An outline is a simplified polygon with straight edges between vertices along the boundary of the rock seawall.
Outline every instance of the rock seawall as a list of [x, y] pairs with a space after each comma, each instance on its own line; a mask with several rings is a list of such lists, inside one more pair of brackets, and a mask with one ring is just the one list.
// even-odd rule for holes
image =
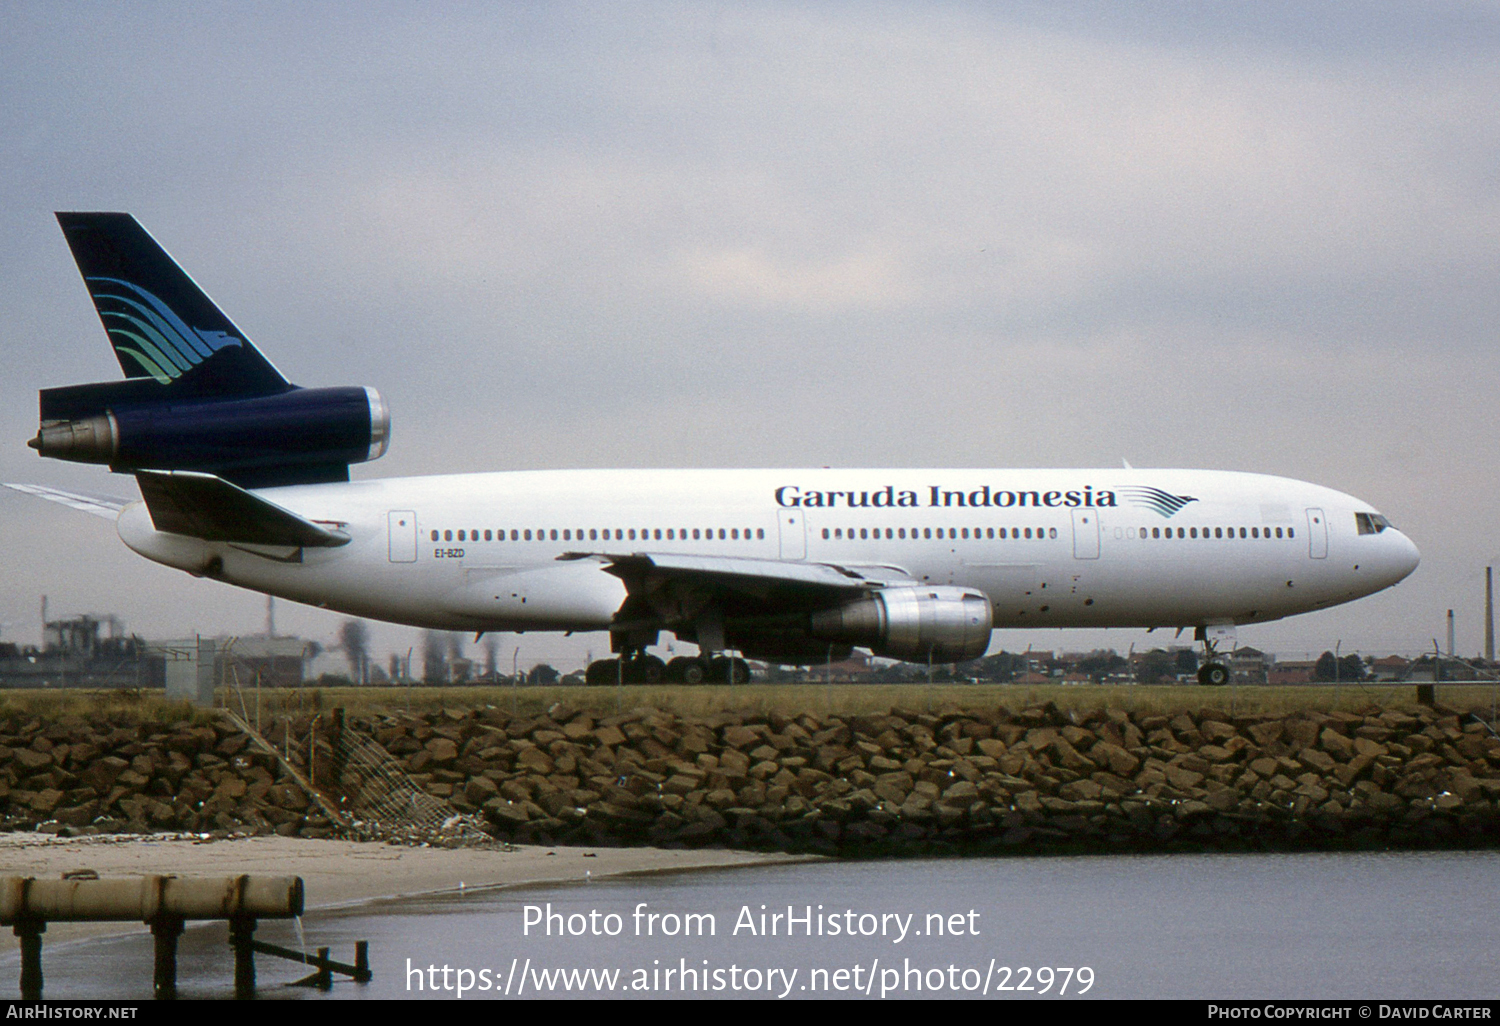
[[[344, 727], [374, 738], [421, 787], [486, 820], [497, 837], [520, 842], [599, 845], [724, 846], [851, 855], [923, 852], [1237, 850], [1492, 846], [1500, 841], [1500, 742], [1478, 718], [1442, 708], [1244, 716], [1209, 710], [1165, 714], [1108, 709], [1084, 715], [1048, 706], [1021, 710], [948, 708], [932, 713], [897, 709], [880, 716], [722, 714], [693, 718], [653, 709], [603, 717], [554, 707], [549, 716], [513, 716], [491, 709], [346, 718]], [[101, 717], [0, 722], [0, 827], [86, 832], [170, 830], [328, 836], [336, 829], [277, 763], [227, 723], [162, 724]], [[340, 771], [327, 737], [329, 718], [302, 716], [263, 725], [267, 736], [332, 799], [358, 784]]]

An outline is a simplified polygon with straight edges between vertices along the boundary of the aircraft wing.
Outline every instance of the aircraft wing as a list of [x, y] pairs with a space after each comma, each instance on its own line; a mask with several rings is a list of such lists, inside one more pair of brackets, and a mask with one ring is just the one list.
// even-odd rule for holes
[[[622, 579], [629, 595], [616, 616], [616, 629], [670, 629], [715, 650], [725, 647], [726, 630], [729, 638], [769, 637], [782, 630], [799, 637], [809, 613], [846, 601], [859, 593], [883, 586], [920, 583], [900, 567], [806, 562], [664, 553], [581, 554], [571, 557], [601, 560], [605, 571]], [[743, 640], [736, 647], [749, 648]]]
[[39, 485], [6, 483], [5, 487], [112, 521], [116, 520], [119, 514], [132, 500], [72, 492]]
[[698, 583], [754, 595], [762, 595], [773, 589], [847, 592], [892, 585], [913, 585], [918, 583], [902, 568], [879, 565], [856, 565], [662, 553], [636, 553], [628, 555], [604, 555], [610, 572], [629, 582], [633, 578], [650, 578]]
[[333, 547], [347, 544], [350, 538], [341, 531], [315, 523], [212, 474], [184, 471], [137, 471], [137, 479], [156, 530], [212, 541], [294, 547]]

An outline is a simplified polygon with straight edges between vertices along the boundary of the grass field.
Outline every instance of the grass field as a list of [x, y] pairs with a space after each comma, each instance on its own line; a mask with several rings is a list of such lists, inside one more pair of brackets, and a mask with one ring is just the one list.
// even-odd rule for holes
[[[1095, 710], [1115, 707], [1129, 712], [1162, 713], [1209, 710], [1230, 716], [1287, 714], [1301, 710], [1341, 711], [1412, 707], [1417, 703], [1414, 685], [1229, 686], [1225, 687], [1113, 685], [1049, 686], [918, 684], [752, 684], [730, 686], [630, 685], [618, 687], [537, 686], [509, 687], [372, 687], [281, 689], [220, 690], [220, 703], [254, 721], [258, 714], [310, 713], [344, 706], [352, 715], [489, 708], [532, 716], [550, 710], [585, 710], [598, 717], [648, 707], [696, 717], [727, 711], [781, 715], [882, 713], [894, 708], [930, 713], [1003, 707], [1013, 712], [1051, 702], [1082, 717]], [[19, 690], [0, 693], [0, 717], [117, 714], [164, 723], [211, 718], [213, 711], [165, 701], [158, 693]], [[1438, 685], [1439, 705], [1476, 713], [1493, 723], [1500, 685]]]

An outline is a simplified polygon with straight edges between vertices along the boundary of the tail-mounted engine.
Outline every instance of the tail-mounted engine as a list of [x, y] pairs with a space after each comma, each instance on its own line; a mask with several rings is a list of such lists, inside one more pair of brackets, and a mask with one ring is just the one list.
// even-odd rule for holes
[[108, 465], [115, 471], [191, 471], [216, 475], [242, 488], [346, 481], [350, 464], [378, 458], [389, 444], [390, 418], [385, 401], [375, 390], [361, 387], [301, 388], [290, 383], [148, 233], [127, 213], [59, 212], [58, 219], [126, 380], [46, 389], [40, 393], [40, 431], [28, 444], [45, 457]]
[[41, 428], [28, 444], [43, 456], [83, 463], [106, 464], [119, 473], [141, 470], [190, 470], [211, 473], [246, 487], [347, 480], [347, 465], [376, 459], [387, 450], [391, 424], [387, 405], [376, 389], [359, 387], [291, 388], [277, 394], [230, 398], [205, 397], [164, 402], [157, 395], [144, 402], [130, 402], [131, 381], [44, 390], [41, 395]]

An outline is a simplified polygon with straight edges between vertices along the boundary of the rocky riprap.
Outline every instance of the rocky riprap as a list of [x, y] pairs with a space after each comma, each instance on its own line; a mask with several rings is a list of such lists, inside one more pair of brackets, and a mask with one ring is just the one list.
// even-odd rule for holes
[[[345, 727], [375, 739], [420, 787], [487, 822], [497, 837], [521, 843], [738, 847], [851, 855], [891, 853], [1316, 849], [1495, 845], [1500, 839], [1500, 741], [1474, 716], [1425, 707], [1245, 716], [1209, 710], [1171, 714], [1105, 710], [1085, 715], [1041, 708], [909, 711], [869, 715], [721, 714], [696, 718], [650, 709], [609, 716], [555, 708], [546, 716], [514, 716], [490, 709], [346, 718]], [[0, 721], [0, 792], [5, 828], [84, 832], [144, 831], [263, 832], [322, 837], [336, 829], [272, 758], [227, 724], [167, 725], [74, 717]], [[262, 729], [336, 803], [339, 769], [323, 737], [329, 721], [305, 716], [273, 722]]]

